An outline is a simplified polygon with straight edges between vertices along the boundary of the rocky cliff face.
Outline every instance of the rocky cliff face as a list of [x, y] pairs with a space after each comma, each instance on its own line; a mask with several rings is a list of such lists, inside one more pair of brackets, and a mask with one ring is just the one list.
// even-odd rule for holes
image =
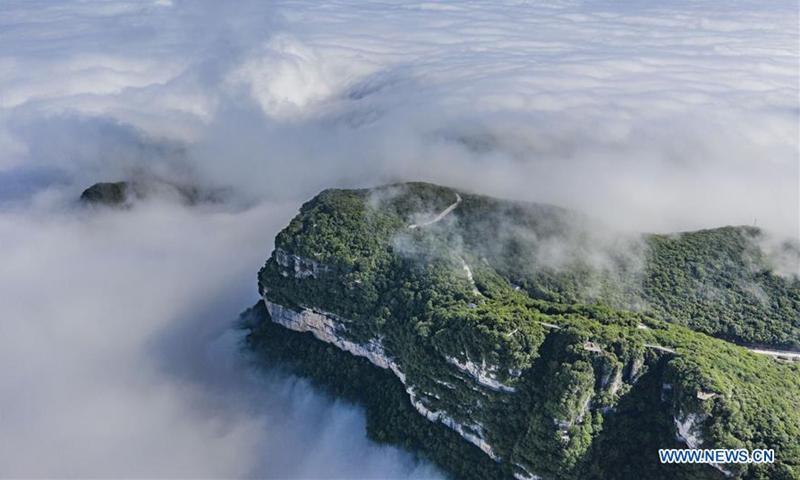
[[406, 376], [400, 369], [394, 359], [388, 356], [379, 339], [372, 340], [365, 344], [358, 344], [342, 336], [342, 332], [346, 329], [345, 322], [334, 314], [307, 309], [297, 312], [265, 299], [265, 304], [273, 321], [289, 329], [299, 332], [311, 332], [318, 340], [332, 344], [353, 355], [365, 358], [378, 367], [391, 370], [403, 384], [407, 386], [406, 391], [409, 395], [410, 401], [420, 414], [434, 422], [440, 422], [455, 431], [465, 439], [477, 446], [485, 453], [497, 461], [498, 459], [491, 446], [481, 436], [482, 426], [478, 424], [464, 425], [447, 416], [444, 412], [431, 410], [417, 394], [414, 386], [407, 384]]
[[[709, 416], [703, 414], [679, 412], [674, 418], [674, 422], [676, 429], [676, 438], [690, 448], [694, 449], [701, 448], [704, 442], [702, 431], [702, 426]], [[732, 476], [733, 472], [716, 463], [710, 463], [709, 465], [728, 477]]]
[[445, 357], [447, 362], [453, 365], [461, 371], [466, 373], [482, 386], [498, 391], [503, 392], [514, 393], [515, 389], [500, 382], [497, 378], [497, 367], [489, 365], [483, 359], [480, 365], [468, 360], [463, 363], [456, 358], [452, 357]]
[[700, 426], [707, 416], [700, 415], [693, 413], [684, 413], [682, 412], [673, 419], [676, 427], [676, 434], [677, 438], [691, 448], [695, 449], [700, 447], [703, 442]]
[[[335, 345], [339, 348], [356, 356], [367, 358], [370, 362], [383, 369], [395, 367], [391, 370], [399, 372], [393, 359], [389, 358], [379, 340], [373, 340], [365, 344], [358, 344], [343, 337], [342, 333], [346, 329], [345, 324], [338, 316], [327, 312], [304, 309], [298, 312], [273, 302], [265, 298], [265, 303], [273, 322], [295, 331], [302, 332], [310, 332], [319, 340]], [[405, 380], [401, 373], [398, 377]]]
[[329, 271], [328, 267], [315, 260], [305, 258], [289, 253], [283, 249], [277, 248], [275, 252], [276, 263], [283, 268], [282, 275], [287, 276], [291, 275], [295, 278], [303, 278], [310, 277], [318, 278], [320, 274]]
[[[271, 299], [266, 286], [262, 291], [265, 304], [273, 322], [296, 332], [310, 332], [316, 339], [333, 345], [355, 356], [365, 358], [379, 368], [391, 370], [405, 388], [412, 406], [428, 420], [443, 424], [477, 447], [496, 462], [505, 460], [493, 445], [485, 423], [481, 411], [487, 404], [516, 394], [516, 388], [500, 381], [498, 377], [501, 367], [491, 364], [484, 358], [474, 362], [463, 352], [464, 360], [448, 355], [438, 356], [438, 361], [450, 368], [442, 378], [428, 378], [423, 388], [409, 379], [393, 356], [384, 345], [381, 337], [375, 337], [363, 342], [357, 342], [348, 337], [348, 326], [355, 322], [323, 309], [308, 307], [287, 307]], [[569, 444], [571, 428], [583, 424], [598, 395], [605, 394], [605, 404], [616, 395], [623, 384], [623, 370], [629, 371], [628, 380], [633, 382], [643, 365], [642, 357], [637, 357], [628, 365], [610, 367], [602, 362], [602, 348], [592, 343], [580, 347], [595, 357], [599, 365], [597, 378], [589, 382], [587, 389], [571, 390], [563, 394], [579, 407], [567, 417], [550, 419], [562, 445]], [[319, 279], [322, 273], [330, 273], [331, 269], [318, 261], [302, 257], [279, 247], [274, 253], [273, 258], [280, 276], [302, 282], [311, 279]], [[456, 405], [441, 397], [443, 393], [466, 388], [473, 393], [466, 397], [466, 404]], [[533, 466], [515, 463], [517, 478], [538, 479]], [[518, 379], [523, 373], [518, 369], [509, 369], [504, 377]], [[459, 401], [464, 402], [465, 398], [461, 393]], [[590, 386], [596, 383], [597, 389]]]

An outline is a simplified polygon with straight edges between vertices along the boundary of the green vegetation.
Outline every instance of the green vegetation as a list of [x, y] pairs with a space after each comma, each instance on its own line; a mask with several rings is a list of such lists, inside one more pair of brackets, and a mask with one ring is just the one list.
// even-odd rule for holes
[[501, 479], [509, 476], [508, 466], [499, 466], [474, 446], [462, 440], [455, 432], [440, 424], [430, 422], [414, 410], [403, 387], [391, 373], [375, 367], [363, 358], [357, 358], [330, 345], [316, 340], [308, 333], [300, 334], [271, 323], [262, 301], [241, 316], [252, 330], [246, 339], [251, 349], [258, 351], [261, 364], [269, 368], [279, 367], [310, 380], [314, 385], [339, 398], [358, 403], [366, 409], [367, 435], [375, 441], [394, 444], [406, 448], [434, 461], [459, 478]]
[[[800, 350], [800, 277], [785, 278], [774, 273], [777, 260], [764, 254], [758, 246], [766, 240], [765, 234], [754, 227], [730, 227], [671, 235], [620, 235], [609, 232], [574, 213], [552, 206], [501, 201], [478, 196], [465, 196], [465, 201], [454, 213], [462, 227], [464, 241], [511, 281], [522, 286], [532, 297], [560, 303], [592, 303], [645, 312], [651, 316], [740, 344], [768, 346]], [[782, 261], [792, 262], [796, 273], [800, 275], [800, 246], [785, 244]]]
[[762, 234], [758, 229], [726, 227], [718, 229], [687, 233], [675, 237], [663, 236], [650, 236], [646, 271], [643, 288], [646, 300], [650, 303], [655, 314], [671, 322], [688, 326], [692, 329], [737, 342], [778, 346], [800, 350], [800, 280], [782, 278], [771, 273], [769, 261], [757, 246]]
[[[429, 422], [416, 412], [398, 378], [332, 347], [268, 323], [263, 310], [252, 324], [251, 344], [270, 365], [285, 362], [294, 372], [313, 379], [332, 392], [366, 405], [370, 437], [418, 449], [460, 478], [486, 478], [527, 471], [551, 478], [642, 478], [696, 478], [719, 476], [710, 468], [657, 464], [657, 449], [675, 446], [673, 419], [689, 413], [699, 415], [705, 447], [775, 448], [777, 461], [774, 465], [730, 465], [728, 469], [749, 478], [798, 478], [800, 471], [800, 366], [781, 363], [701, 332], [732, 339], [791, 345], [797, 338], [798, 282], [773, 275], [751, 241], [759, 232], [748, 229], [723, 229], [673, 237], [647, 236], [631, 240], [598, 233], [590, 221], [557, 207], [506, 202], [459, 192], [462, 200], [452, 214], [424, 228], [407, 228], [425, 215], [431, 218], [457, 200], [454, 190], [417, 183], [369, 190], [327, 190], [309, 202], [276, 239], [276, 251], [259, 273], [259, 290], [267, 300], [300, 312], [304, 308], [326, 311], [342, 319], [339, 335], [360, 344], [378, 339], [406, 376], [424, 408], [442, 413], [491, 445], [500, 462], [496, 463], [446, 427]], [[729, 305], [713, 304], [719, 297], [690, 295], [702, 284], [725, 290]], [[482, 382], [455, 363], [482, 368]], [[612, 460], [635, 457], [638, 468], [625, 468]], [[748, 295], [764, 296], [769, 301], [750, 303]], [[474, 466], [465, 457], [482, 456]], [[749, 316], [769, 311], [759, 320]]]

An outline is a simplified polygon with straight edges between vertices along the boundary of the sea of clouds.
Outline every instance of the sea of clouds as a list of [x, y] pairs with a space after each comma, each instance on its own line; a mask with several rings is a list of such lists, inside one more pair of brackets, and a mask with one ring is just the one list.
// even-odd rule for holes
[[[231, 320], [256, 300], [255, 273], [271, 251], [273, 238], [305, 201], [323, 188], [368, 186], [395, 181], [428, 180], [491, 195], [570, 206], [622, 229], [666, 232], [754, 222], [780, 236], [798, 237], [798, 68], [798, 7], [795, 1], [695, 1], [633, 2], [560, 0], [460, 2], [357, 1], [193, 2], [43, 2], [10, 0], [0, 5], [0, 474], [5, 477], [437, 477], [438, 471], [407, 453], [366, 441], [360, 409], [333, 401], [291, 376], [259, 376], [246, 367]], [[74, 199], [91, 183], [131, 178], [142, 174], [210, 188], [231, 188], [226, 203], [189, 207], [155, 197], [123, 212], [81, 208]]]

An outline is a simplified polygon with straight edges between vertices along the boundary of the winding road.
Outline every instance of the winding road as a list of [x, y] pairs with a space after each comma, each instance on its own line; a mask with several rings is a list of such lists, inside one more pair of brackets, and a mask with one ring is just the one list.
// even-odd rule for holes
[[432, 219], [418, 224], [412, 224], [407, 227], [410, 229], [415, 229], [424, 227], [436, 223], [440, 221], [446, 216], [454, 210], [460, 203], [462, 199], [458, 193], [455, 193], [456, 197], [456, 202], [449, 206]]
[[750, 351], [758, 354], [770, 356], [782, 359], [787, 359], [793, 361], [800, 361], [800, 352], [787, 351], [775, 350], [768, 350], [762, 349], [748, 348]]

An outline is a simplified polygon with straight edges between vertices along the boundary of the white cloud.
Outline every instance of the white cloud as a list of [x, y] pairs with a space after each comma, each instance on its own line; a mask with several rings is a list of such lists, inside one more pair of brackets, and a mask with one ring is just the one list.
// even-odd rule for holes
[[304, 113], [339, 92], [355, 79], [362, 78], [370, 69], [351, 64], [337, 65], [336, 56], [320, 55], [311, 48], [291, 36], [285, 35], [277, 35], [269, 41], [262, 50], [258, 50], [230, 74], [228, 81], [233, 85], [244, 85], [248, 87], [251, 94], [268, 116], [289, 119]]
[[0, 461], [3, 477], [242, 478], [320, 478], [360, 476], [437, 477], [432, 467], [416, 464], [408, 454], [366, 441], [363, 414], [355, 407], [332, 402], [296, 380], [279, 375], [259, 378], [238, 355], [239, 338], [229, 327], [240, 309], [255, 302], [254, 272], [271, 248], [264, 226], [274, 231], [294, 213], [295, 204], [273, 204], [238, 213], [208, 210], [199, 212], [161, 203], [146, 203], [126, 212], [77, 212], [42, 208], [0, 215], [3, 309], [0, 326], [4, 333], [0, 359], [0, 399], [4, 408], [0, 431]]

